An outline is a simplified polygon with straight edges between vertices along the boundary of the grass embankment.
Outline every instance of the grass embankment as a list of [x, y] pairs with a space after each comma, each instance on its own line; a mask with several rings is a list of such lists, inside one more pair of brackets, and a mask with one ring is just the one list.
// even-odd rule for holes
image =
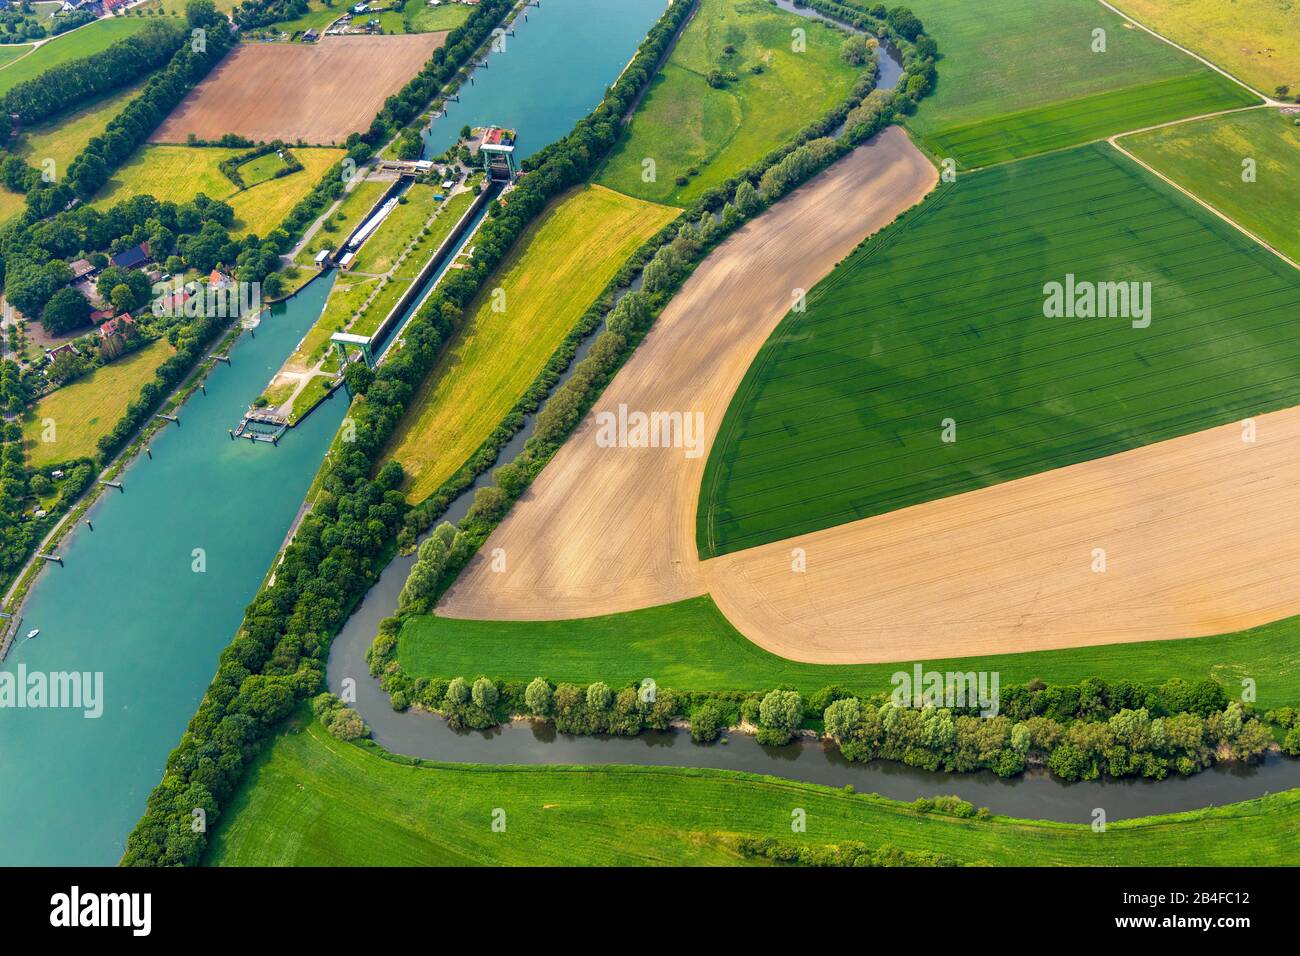
[[1131, 15], [1144, 25], [1205, 57], [1266, 94], [1271, 94], [1278, 85], [1289, 85], [1293, 96], [1300, 91], [1300, 6], [1290, 0], [1233, 0], [1229, 4], [1216, 0], [1112, 0], [1113, 5]]
[[0, 96], [22, 82], [33, 79], [52, 67], [101, 52], [114, 43], [143, 29], [156, 18], [127, 16], [101, 19], [54, 38], [36, 48], [28, 55], [12, 59], [5, 64], [2, 57], [8, 53], [0, 54]]
[[[891, 691], [891, 676], [902, 668], [910, 673], [913, 662], [851, 665], [819, 665], [786, 660], [753, 644], [734, 628], [708, 596], [653, 608], [580, 620], [526, 622], [465, 620], [426, 616], [409, 618], [400, 635], [398, 660], [411, 677], [474, 677], [483, 673], [496, 679], [526, 681], [538, 676], [585, 685], [600, 680], [619, 688], [652, 677], [660, 686], [693, 691], [755, 691], [788, 684], [806, 695], [834, 683], [864, 694]], [[1075, 683], [1087, 677], [1159, 683], [1177, 676], [1191, 681], [1212, 677], [1231, 689], [1247, 676], [1257, 681], [1260, 708], [1300, 704], [1300, 616], [1237, 633], [1210, 637], [926, 661], [926, 668], [939, 671], [996, 670], [1004, 687], [1040, 678], [1051, 683]]]
[[425, 224], [438, 208], [438, 202], [432, 197], [441, 190], [429, 185], [417, 183], [409, 187], [401, 202], [388, 214], [381, 227], [362, 247], [354, 261], [349, 266], [350, 271], [361, 273], [384, 274], [392, 269], [398, 256], [422, 230]]
[[[992, 4], [973, 4], [958, 0], [919, 0], [911, 6], [940, 47], [939, 83], [908, 123], [934, 155], [955, 158], [962, 166], [975, 167], [1078, 144], [1165, 121], [1257, 102], [1249, 93], [1183, 53], [1140, 30], [1125, 26], [1123, 19], [1092, 0], [1013, 0]], [[1105, 30], [1105, 52], [1094, 52], [1094, 33], [1098, 29]]]
[[[847, 34], [815, 21], [795, 16], [760, 0], [701, 0], [698, 10], [638, 108], [629, 130], [597, 175], [598, 182], [634, 197], [682, 206], [759, 159], [845, 98], [861, 69], [843, 62], [840, 51]], [[737, 78], [716, 89], [706, 81], [711, 71], [734, 72]], [[793, 53], [791, 30], [797, 27], [806, 30], [806, 52]], [[655, 160], [655, 182], [643, 182], [643, 160]]]
[[296, 264], [304, 266], [313, 266], [316, 254], [325, 249], [337, 250], [392, 183], [372, 180], [365, 180], [356, 184], [341, 200], [339, 207], [305, 245], [295, 258]]
[[[1088, 826], [1024, 821], [998, 817], [983, 821], [919, 812], [895, 801], [751, 774], [691, 769], [635, 767], [493, 767], [477, 765], [407, 765], [332, 738], [317, 721], [278, 736], [256, 761], [213, 836], [206, 862], [213, 865], [715, 865], [748, 862], [730, 849], [730, 836], [772, 837], [818, 844], [852, 841], [942, 853], [962, 861], [1010, 865], [1281, 865], [1293, 862], [1291, 846], [1277, 835], [1300, 826], [1300, 790], [1202, 811], [1111, 823], [1102, 834]], [[789, 821], [794, 807], [806, 811], [807, 833], [792, 834]], [[493, 813], [505, 811], [506, 831], [493, 832]]]
[[[1158, 129], [1119, 140], [1123, 147], [1295, 260], [1300, 261], [1300, 129], [1293, 118], [1267, 108]], [[1255, 180], [1243, 182], [1243, 160], [1255, 161]]]
[[[467, 311], [468, 316], [412, 400], [390, 443], [390, 455], [406, 469], [408, 500], [425, 499], [470, 458], [530, 386], [561, 342], [626, 260], [643, 242], [678, 215], [676, 209], [645, 202], [590, 184], [566, 193], [531, 225]], [[504, 311], [494, 311], [497, 288], [504, 291]]]
[[149, 194], [162, 201], [185, 202], [200, 192], [231, 205], [235, 211], [234, 234], [254, 233], [263, 236], [280, 224], [289, 212], [319, 181], [324, 172], [344, 155], [344, 150], [327, 148], [296, 148], [291, 150], [304, 167], [299, 171], [240, 190], [218, 169], [222, 161], [247, 150], [212, 147], [195, 147], [168, 145], [147, 145], [138, 150], [109, 180], [93, 202], [94, 207], [105, 208], [134, 195]]
[[[697, 540], [704, 557], [735, 551], [1182, 435], [1295, 404], [1291, 383], [1300, 371], [1300, 337], [1292, 320], [1300, 303], [1300, 273], [1104, 143], [969, 174], [855, 252], [811, 293], [806, 314], [789, 314], [757, 356], [729, 408], [703, 478]], [[1066, 283], [1067, 273], [1086, 283], [1151, 283], [1147, 328], [1131, 305], [1124, 317], [1071, 318], [1046, 316], [1046, 283]], [[954, 419], [956, 441], [941, 440], [942, 422]]]
[[[396, 255], [416, 233], [408, 220], [414, 216], [398, 212], [410, 208], [415, 214], [421, 207], [426, 218], [431, 208], [409, 203], [394, 210], [363, 246], [351, 269], [340, 274], [319, 318], [286, 363], [290, 366], [310, 367], [320, 360], [329, 346], [329, 338], [335, 331], [342, 331], [380, 283], [380, 279], [359, 273], [355, 266], [366, 257], [376, 260]], [[452, 230], [474, 198], [469, 192], [447, 201], [412, 254], [385, 284], [384, 289], [359, 318], [351, 331], [362, 334], [373, 332], [414, 278], [425, 261]], [[346, 199], [334, 218], [338, 225], [327, 241], [319, 242], [320, 248], [330, 248], [343, 242], [390, 184], [366, 182], [358, 185]], [[397, 233], [403, 237], [400, 244], [389, 236]], [[371, 253], [372, 245], [387, 252]], [[308, 249], [321, 237], [319, 231]]]
[[[173, 352], [164, 338], [104, 366], [41, 399], [23, 418], [24, 449], [29, 465], [35, 468], [80, 457], [99, 457], [98, 439], [112, 430], [144, 384], [152, 379], [156, 370]], [[42, 440], [46, 420], [53, 420], [56, 440], [48, 442]]]

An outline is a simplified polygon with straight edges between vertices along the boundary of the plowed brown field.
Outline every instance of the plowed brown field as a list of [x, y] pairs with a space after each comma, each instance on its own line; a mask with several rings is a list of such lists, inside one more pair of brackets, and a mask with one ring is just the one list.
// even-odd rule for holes
[[319, 145], [342, 143], [350, 133], [366, 131], [386, 98], [403, 86], [446, 39], [446, 31], [427, 34], [325, 37], [316, 43], [241, 43], [188, 95], [149, 138], [154, 143], [185, 143], [191, 133], [201, 140], [214, 140], [229, 132], [257, 141], [281, 140]]
[[[921, 199], [937, 183], [936, 171], [899, 128], [893, 126], [739, 230], [701, 264], [597, 403], [595, 409], [702, 412], [705, 440], [701, 455], [689, 459], [681, 448], [607, 448], [596, 445], [594, 420], [590, 415], [549, 464], [446, 596], [439, 611], [451, 616], [496, 619], [566, 619], [656, 605], [703, 593], [695, 542], [695, 512], [708, 451], [734, 392], [758, 350], [792, 304], [794, 289], [809, 289], [865, 238]], [[506, 552], [506, 572], [493, 573], [487, 564], [497, 547]]]
[[[734, 625], [756, 643], [787, 658], [821, 663], [886, 662], [1192, 637], [1239, 631], [1293, 614], [1300, 608], [1300, 407], [1256, 418], [1257, 442], [1243, 443], [1240, 422], [713, 559], [701, 565], [705, 587]], [[805, 551], [807, 572], [791, 573], [792, 552], [797, 547]]]

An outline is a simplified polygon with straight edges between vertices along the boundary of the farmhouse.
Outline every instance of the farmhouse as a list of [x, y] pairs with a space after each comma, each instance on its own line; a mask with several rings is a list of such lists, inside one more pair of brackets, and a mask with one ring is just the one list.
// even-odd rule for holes
[[120, 334], [125, 334], [133, 328], [135, 323], [130, 313], [124, 313], [116, 318], [111, 318], [100, 326], [98, 332], [104, 340]]
[[143, 242], [136, 246], [122, 251], [110, 257], [110, 263], [118, 268], [129, 269], [139, 268], [150, 261], [150, 254], [148, 242]]
[[83, 258], [74, 261], [70, 263], [70, 268], [72, 269], [74, 281], [80, 280], [88, 276], [92, 275], [97, 271], [95, 266], [87, 260]]

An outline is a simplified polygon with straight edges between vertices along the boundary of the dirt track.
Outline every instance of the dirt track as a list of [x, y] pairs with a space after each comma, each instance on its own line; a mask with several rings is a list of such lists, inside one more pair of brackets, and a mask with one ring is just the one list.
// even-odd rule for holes
[[[794, 288], [810, 289], [865, 237], [920, 200], [935, 184], [936, 172], [899, 128], [892, 127], [738, 231], [699, 267], [595, 406], [597, 412], [626, 404], [629, 410], [703, 412], [705, 442], [702, 455], [688, 459], [681, 448], [599, 448], [593, 416], [589, 416], [559, 452], [446, 596], [438, 611], [449, 616], [495, 619], [566, 619], [656, 605], [700, 594], [704, 589], [694, 539], [698, 491], [709, 450], [733, 393], [759, 348], [791, 305]], [[487, 564], [498, 547], [506, 552], [506, 571], [494, 574]]]
[[[881, 662], [1203, 636], [1248, 628], [1295, 613], [1300, 606], [1300, 408], [1258, 417], [1256, 444], [1246, 444], [1237, 423], [710, 560], [703, 565], [707, 587], [730, 620], [755, 643], [788, 658], [822, 663]], [[806, 549], [807, 573], [791, 573], [791, 550]], [[1096, 548], [1105, 549], [1106, 572], [1092, 571]]]
[[229, 132], [257, 141], [281, 140], [321, 145], [341, 143], [349, 134], [366, 130], [387, 97], [402, 87], [445, 40], [447, 32], [408, 35], [326, 37], [315, 43], [241, 43], [187, 96], [150, 137], [150, 142], [184, 144], [191, 132], [201, 140], [214, 140]]

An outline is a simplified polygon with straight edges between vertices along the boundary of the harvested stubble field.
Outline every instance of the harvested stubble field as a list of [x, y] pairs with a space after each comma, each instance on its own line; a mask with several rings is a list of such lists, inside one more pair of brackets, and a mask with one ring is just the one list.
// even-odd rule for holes
[[[1293, 319], [1300, 302], [1300, 273], [1104, 143], [971, 174], [858, 251], [810, 296], [806, 314], [790, 314], [751, 367], [728, 412], [701, 490], [698, 541], [703, 558], [752, 547], [1220, 425], [1247, 416], [1295, 405], [1300, 343]], [[1057, 318], [1044, 315], [1045, 285], [1070, 275], [1082, 282], [1150, 282], [1150, 326], [1136, 329], [1129, 318]], [[956, 441], [942, 440], [947, 419], [953, 419]]]
[[[845, 664], [992, 654], [1207, 636], [1256, 627], [1300, 611], [1300, 409], [1291, 408], [1253, 418], [1257, 440], [1245, 443], [1241, 421], [1129, 451], [704, 561], [702, 568], [708, 590], [730, 622], [759, 646], [798, 661]], [[792, 574], [791, 553], [802, 548], [808, 570]]]
[[346, 36], [325, 38], [314, 44], [239, 44], [152, 134], [151, 143], [185, 143], [191, 134], [209, 142], [231, 132], [256, 141], [303, 141], [310, 144], [341, 144], [349, 134], [366, 130], [386, 98], [402, 87], [445, 40], [446, 32], [400, 36]]
[[[740, 229], [700, 264], [595, 405], [597, 410], [629, 409], [698, 411], [704, 415], [703, 456], [689, 459], [681, 448], [606, 448], [597, 446], [595, 423], [590, 415], [554, 457], [448, 593], [440, 612], [455, 617], [506, 619], [556, 619], [587, 616], [670, 602], [702, 593], [694, 542], [695, 511], [705, 457], [732, 395], [764, 340], [777, 326], [795, 288], [810, 288], [870, 233], [884, 226], [931, 190], [938, 175], [899, 127], [891, 127]], [[511, 556], [506, 573], [492, 573], [483, 558], [500, 546]]]

